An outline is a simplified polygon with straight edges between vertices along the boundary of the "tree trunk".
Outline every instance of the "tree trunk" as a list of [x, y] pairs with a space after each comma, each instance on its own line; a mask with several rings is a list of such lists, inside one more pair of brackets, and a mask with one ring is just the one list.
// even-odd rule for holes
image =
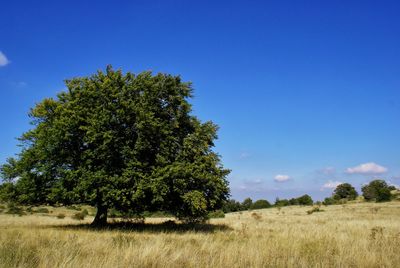
[[108, 209], [107, 207], [102, 205], [98, 205], [97, 208], [97, 212], [95, 217], [94, 220], [91, 225], [96, 226], [103, 226], [107, 225], [107, 213]]

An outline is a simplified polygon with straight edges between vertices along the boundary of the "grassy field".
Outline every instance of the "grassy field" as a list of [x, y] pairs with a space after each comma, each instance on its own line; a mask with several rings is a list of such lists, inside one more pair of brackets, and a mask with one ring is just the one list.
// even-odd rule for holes
[[[168, 219], [148, 219], [145, 225], [130, 226], [112, 225], [109, 229], [95, 230], [83, 224], [91, 221], [93, 217], [88, 217], [83, 221], [74, 220], [69, 217], [75, 212], [64, 208], [48, 208], [50, 213], [27, 215], [23, 217], [0, 214], [0, 267], [400, 267], [400, 202], [377, 204], [367, 203], [339, 205], [320, 208], [324, 211], [307, 214], [311, 207], [288, 207], [227, 214], [225, 218], [211, 220], [209, 224], [195, 227], [176, 225], [172, 223], [161, 224]], [[59, 213], [64, 213], [67, 217], [58, 220], [55, 216]]]

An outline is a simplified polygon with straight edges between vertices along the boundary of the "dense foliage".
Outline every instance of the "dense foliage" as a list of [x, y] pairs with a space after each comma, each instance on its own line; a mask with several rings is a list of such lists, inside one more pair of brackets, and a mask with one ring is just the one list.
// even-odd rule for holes
[[264, 199], [261, 199], [256, 201], [252, 204], [251, 209], [260, 209], [267, 208], [271, 207], [271, 205], [268, 201]]
[[11, 158], [2, 167], [3, 189], [7, 188], [0, 197], [25, 204], [56, 203], [66, 204], [85, 203], [98, 207], [94, 224], [106, 224], [108, 209], [115, 208], [122, 211], [140, 214], [144, 211], [168, 211], [185, 221], [197, 221], [205, 218], [208, 212], [220, 208], [227, 197], [229, 191], [226, 176], [230, 172], [222, 167], [219, 156], [211, 150], [217, 137], [217, 126], [211, 122], [202, 123], [191, 114], [191, 106], [188, 101], [192, 94], [191, 84], [182, 82], [179, 76], [164, 74], [153, 75], [149, 72], [144, 72], [137, 75], [115, 71], [110, 66], [105, 73], [100, 71], [91, 77], [76, 78], [66, 81], [67, 90], [58, 94], [57, 98], [48, 98], [37, 104], [30, 112], [33, 128], [20, 138], [23, 148], [17, 159]]
[[354, 187], [351, 184], [347, 183], [342, 183], [336, 187], [333, 194], [333, 198], [336, 200], [345, 199], [350, 200], [354, 200], [357, 198], [358, 194]]
[[377, 202], [390, 201], [392, 196], [391, 191], [397, 189], [393, 186], [389, 186], [384, 180], [373, 180], [368, 184], [363, 186], [362, 189], [364, 199], [368, 201], [375, 201]]

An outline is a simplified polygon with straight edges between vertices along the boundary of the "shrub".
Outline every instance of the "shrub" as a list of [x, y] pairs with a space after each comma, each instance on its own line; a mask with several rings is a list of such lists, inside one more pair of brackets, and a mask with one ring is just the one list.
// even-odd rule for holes
[[74, 214], [71, 218], [75, 220], [84, 220], [85, 216], [85, 214], [81, 212], [78, 212]]
[[117, 209], [113, 208], [111, 208], [108, 213], [108, 217], [111, 218], [123, 217], [122, 216], [122, 215]]
[[146, 211], [142, 213], [145, 218], [152, 218], [150, 217], [156, 218], [160, 218], [173, 217], [173, 215], [167, 212], [161, 211], [156, 211], [152, 212]]
[[217, 211], [210, 212], [208, 215], [209, 218], [224, 218], [225, 216], [224, 212], [221, 210], [215, 210]]
[[70, 206], [65, 207], [70, 210], [75, 210], [80, 211], [81, 209], [82, 208], [72, 205]]
[[18, 216], [26, 215], [26, 213], [24, 212], [22, 207], [17, 206], [13, 203], [10, 203], [8, 206], [8, 208], [6, 212], [7, 214], [20, 215]]
[[61, 213], [59, 213], [59, 215], [58, 213], [56, 217], [59, 219], [64, 219], [65, 218], [65, 214]]
[[307, 211], [307, 214], [310, 215], [314, 213], [315, 212], [321, 212], [325, 211], [321, 209], [320, 208], [318, 205], [317, 207], [313, 207], [312, 209]]
[[35, 210], [32, 212], [41, 213], [49, 213], [49, 210], [46, 208], [39, 208]]
[[372, 240], [382, 240], [383, 236], [384, 227], [376, 226], [378, 227], [375, 227], [371, 229], [370, 238]]
[[87, 209], [84, 209], [81, 213], [85, 215], [86, 216], [90, 215], [89, 214], [89, 213]]
[[262, 218], [263, 217], [259, 214], [255, 212], [254, 211], [251, 215], [253, 219], [257, 220], [261, 220]]

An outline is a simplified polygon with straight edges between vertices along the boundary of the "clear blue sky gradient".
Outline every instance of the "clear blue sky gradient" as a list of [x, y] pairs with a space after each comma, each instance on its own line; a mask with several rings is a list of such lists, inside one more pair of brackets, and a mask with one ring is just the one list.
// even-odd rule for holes
[[[331, 189], [322, 187], [328, 182], [350, 182], [357, 187], [377, 176], [388, 180], [395, 184], [400, 184], [400, 123], [400, 5], [397, 1], [4, 1], [1, 5], [0, 28], [0, 50], [11, 61], [8, 65], [0, 67], [0, 162], [18, 152], [16, 137], [30, 127], [27, 113], [34, 104], [45, 97], [52, 96], [64, 88], [63, 80], [71, 77], [88, 75], [110, 64], [125, 71], [139, 72], [146, 70], [179, 74], [187, 81], [192, 81], [195, 88], [194, 113], [204, 120], [212, 120], [220, 126], [219, 139], [216, 147], [226, 167], [233, 170], [229, 178], [233, 198], [241, 200], [246, 197], [265, 198], [272, 201], [277, 197], [285, 198], [310, 193], [316, 200], [331, 195]], [[345, 172], [347, 168], [370, 162], [385, 167], [388, 171], [375, 174], [349, 174]], [[273, 179], [279, 174], [291, 176], [287, 182], [277, 182]]]

